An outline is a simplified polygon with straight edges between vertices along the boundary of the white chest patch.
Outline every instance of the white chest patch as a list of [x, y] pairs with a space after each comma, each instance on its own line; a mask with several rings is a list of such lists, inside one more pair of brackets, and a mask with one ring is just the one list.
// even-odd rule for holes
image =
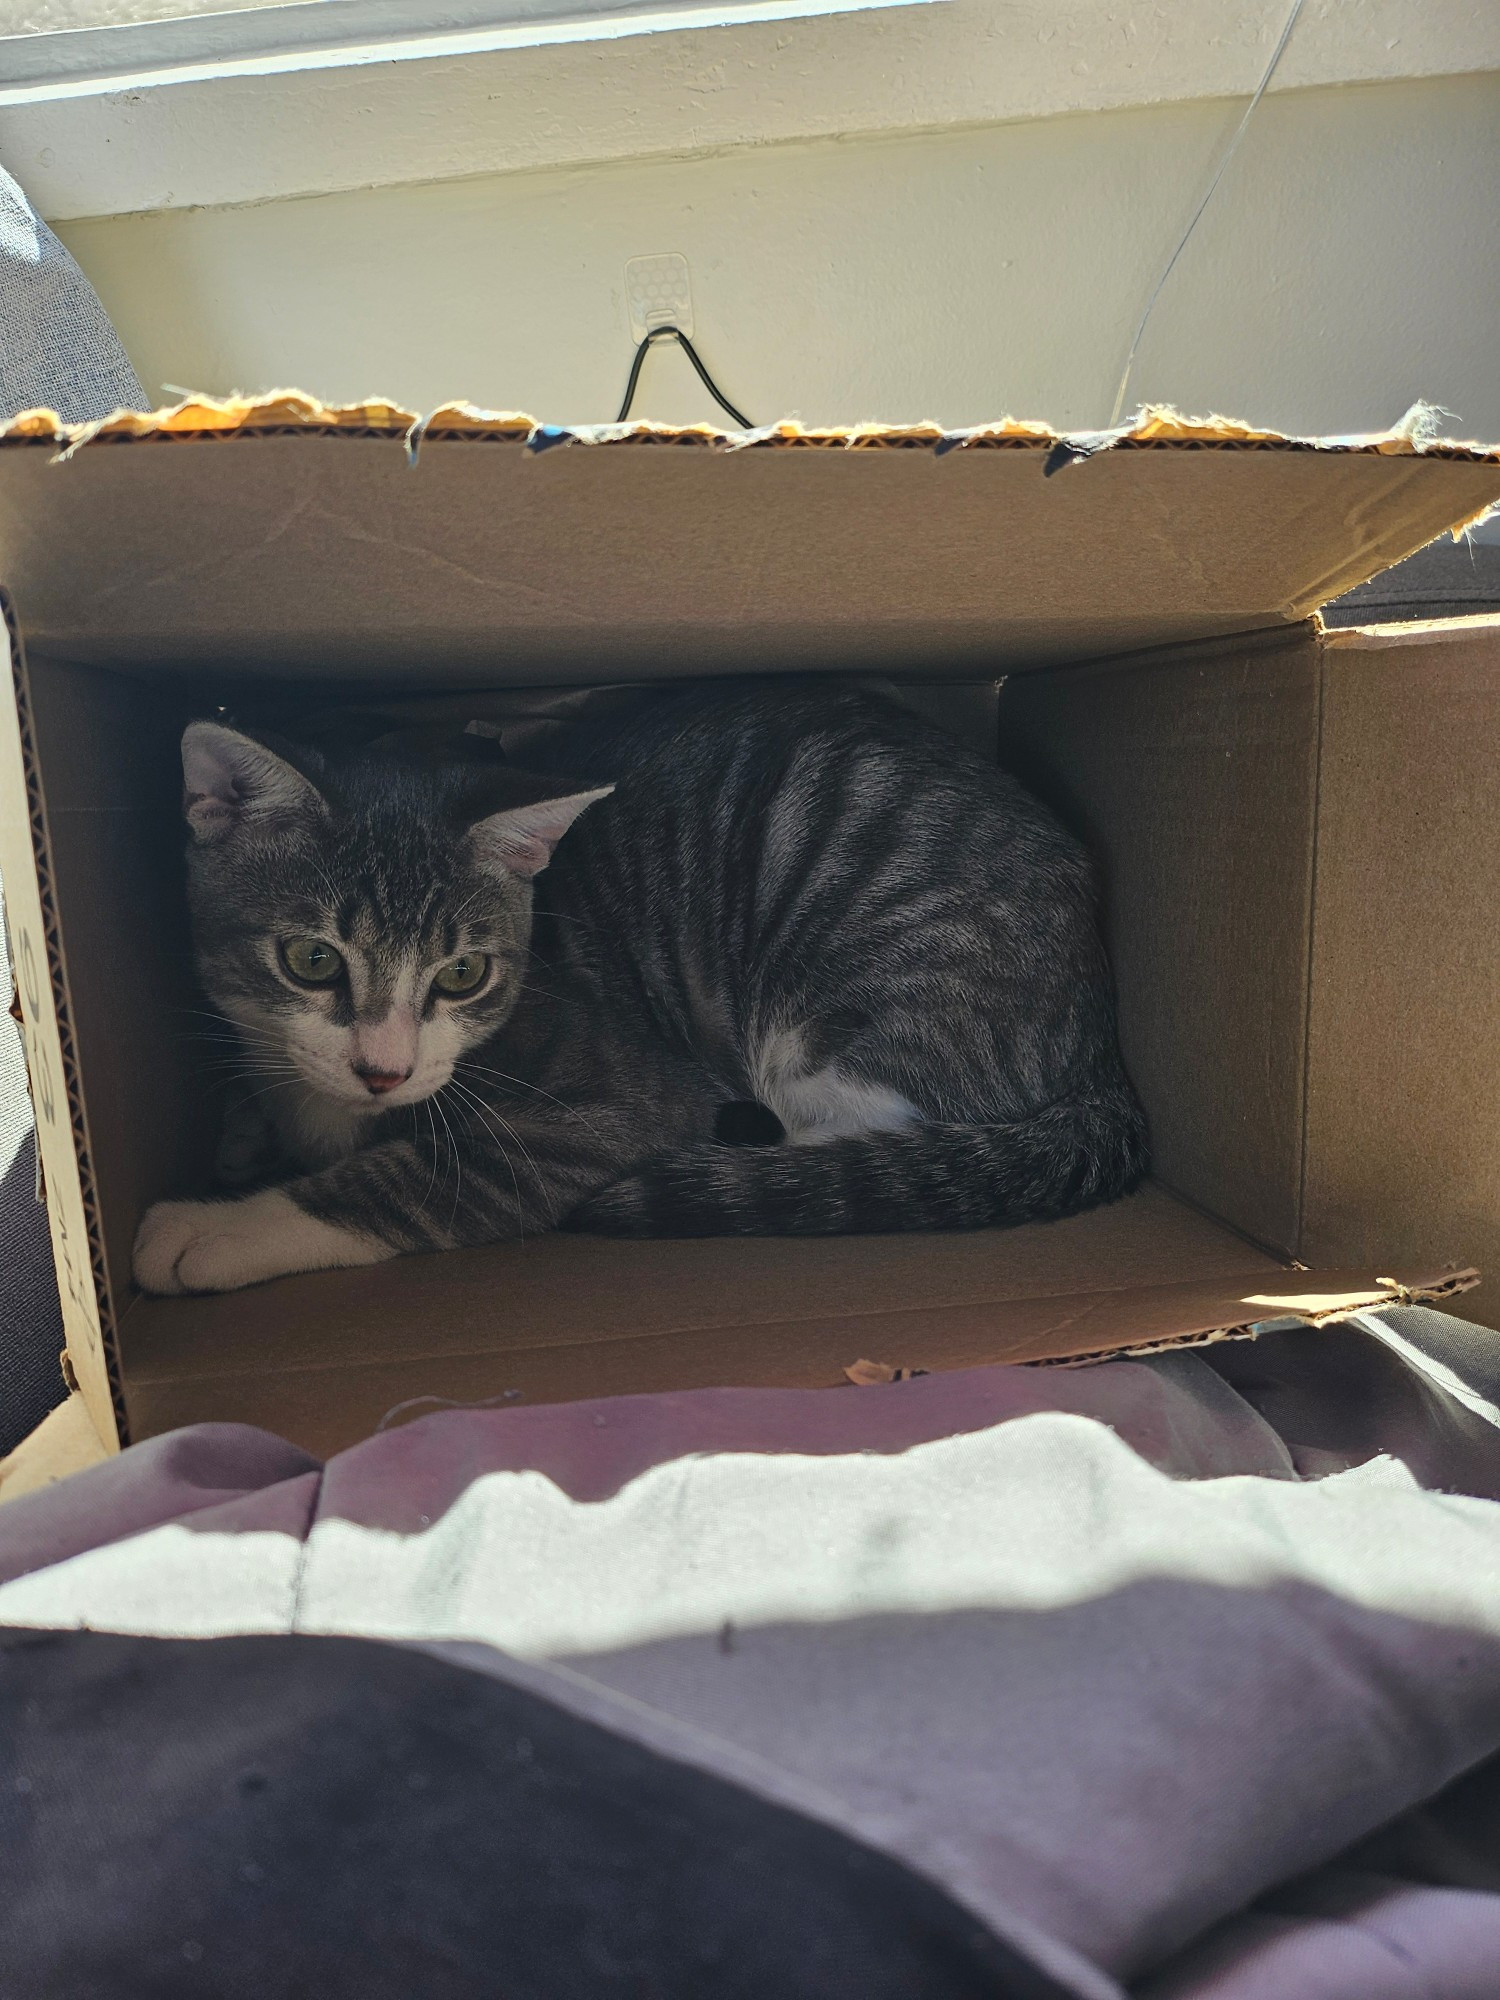
[[273, 1113], [285, 1152], [308, 1172], [332, 1164], [364, 1145], [371, 1121], [381, 1107], [346, 1103], [317, 1091], [279, 1093], [281, 1101], [273, 1105]]
[[758, 1097], [778, 1115], [792, 1144], [812, 1144], [874, 1132], [895, 1131], [922, 1120], [918, 1108], [893, 1088], [847, 1076], [833, 1063], [814, 1070], [807, 1066], [802, 1029], [792, 1027], [767, 1038], [755, 1062]]

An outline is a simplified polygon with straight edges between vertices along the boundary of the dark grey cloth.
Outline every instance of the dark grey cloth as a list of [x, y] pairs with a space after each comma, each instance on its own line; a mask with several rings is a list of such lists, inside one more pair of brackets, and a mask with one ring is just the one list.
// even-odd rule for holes
[[914, 1871], [825, 1825], [569, 1714], [535, 1694], [409, 1650], [348, 1639], [261, 1637], [189, 1642], [67, 1632], [4, 1634], [0, 1650], [0, 1991], [33, 2000], [303, 2000], [492, 2000], [646, 2000], [1055, 2000], [1065, 1991], [998, 1941], [975, 1917]]
[[1493, 528], [1482, 528], [1476, 536], [1456, 543], [1447, 535], [1323, 608], [1324, 623], [1337, 627], [1463, 616], [1500, 611], [1500, 539]]
[[1398, 1456], [1423, 1486], [1500, 1501], [1500, 1333], [1427, 1308], [1399, 1308], [1322, 1328], [1317, 1335], [1273, 1331], [1252, 1342], [1225, 1343], [1204, 1351], [1204, 1360], [1281, 1438], [1297, 1475], [1314, 1479], [1387, 1453]]

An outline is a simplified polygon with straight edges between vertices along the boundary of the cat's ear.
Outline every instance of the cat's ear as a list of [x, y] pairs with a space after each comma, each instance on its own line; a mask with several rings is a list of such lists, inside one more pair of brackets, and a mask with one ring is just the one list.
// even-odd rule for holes
[[548, 800], [499, 811], [477, 822], [470, 830], [469, 839], [482, 866], [499, 868], [528, 880], [546, 868], [559, 841], [582, 811], [614, 790], [612, 785], [556, 799]]
[[188, 725], [182, 740], [183, 814], [195, 842], [214, 842], [244, 825], [325, 810], [324, 801], [314, 785], [282, 757], [255, 740], [219, 723], [200, 721]]

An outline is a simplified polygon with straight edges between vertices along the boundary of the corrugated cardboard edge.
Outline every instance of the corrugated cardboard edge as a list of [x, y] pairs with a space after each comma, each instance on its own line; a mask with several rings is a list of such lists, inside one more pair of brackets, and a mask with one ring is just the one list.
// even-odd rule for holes
[[688, 446], [728, 451], [774, 448], [965, 450], [979, 448], [1029, 448], [1049, 451], [1048, 472], [1116, 448], [1263, 449], [1444, 457], [1481, 462], [1500, 462], [1500, 447], [1433, 438], [1430, 415], [1421, 404], [1389, 431], [1339, 437], [1295, 437], [1216, 414], [1195, 418], [1165, 406], [1148, 406], [1111, 431], [1065, 434], [1042, 422], [1012, 418], [956, 429], [937, 424], [809, 426], [789, 420], [747, 431], [727, 432], [710, 425], [673, 426], [646, 422], [567, 426], [544, 423], [523, 412], [489, 410], [461, 401], [445, 404], [424, 415], [382, 397], [330, 406], [296, 389], [283, 389], [250, 399], [195, 396], [151, 412], [118, 411], [93, 423], [68, 425], [51, 409], [25, 411], [0, 426], [0, 445], [46, 445], [68, 458], [85, 445], [147, 440], [183, 442], [200, 438], [305, 434], [400, 438], [414, 460], [424, 439], [498, 440], [523, 443], [534, 453], [564, 445]]
[[[1013, 1362], [1024, 1367], [1088, 1367], [1110, 1359], [1136, 1358], [1196, 1348], [1227, 1340], [1247, 1340], [1273, 1330], [1303, 1327], [1312, 1330], [1346, 1318], [1356, 1312], [1408, 1305], [1440, 1305], [1480, 1284], [1480, 1273], [1471, 1267], [1404, 1277], [1376, 1277], [1368, 1282], [1344, 1282], [1329, 1288], [1318, 1272], [1289, 1272], [1286, 1298], [1279, 1298], [1268, 1283], [1261, 1291], [1234, 1303], [1264, 1303], [1274, 1309], [1267, 1317], [1214, 1318], [1089, 1351], [1049, 1355]], [[900, 1365], [861, 1359], [843, 1370], [850, 1383], [861, 1386], [901, 1381], [931, 1372], [920, 1360], [907, 1360]], [[965, 1365], [990, 1365], [981, 1359]]]
[[0, 699], [0, 864], [35, 1120], [40, 1174], [44, 1182], [69, 1365], [97, 1433], [112, 1444], [125, 1435], [124, 1400], [115, 1350], [114, 1321], [98, 1219], [91, 1151], [73, 1035], [66, 972], [54, 897], [45, 810], [31, 731], [22, 644], [8, 598], [0, 592], [0, 608], [8, 633], [9, 695]]

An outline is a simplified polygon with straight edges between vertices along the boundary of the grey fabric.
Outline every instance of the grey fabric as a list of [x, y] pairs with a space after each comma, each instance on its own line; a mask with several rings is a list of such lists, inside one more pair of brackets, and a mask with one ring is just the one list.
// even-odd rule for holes
[[119, 408], [145, 408], [144, 392], [124, 350], [95, 293], [70, 254], [35, 213], [12, 177], [0, 168], [0, 416], [38, 407], [53, 409], [67, 422], [87, 422], [106, 416]]
[[[926, 1875], [1074, 1995], [1110, 2000], [1147, 1976], [1200, 1978], [1183, 1954], [1217, 1937], [1212, 2000], [1259, 2000], [1256, 1952], [1222, 1926], [1276, 1916], [1290, 1952], [1352, 1930], [1312, 1902], [1342, 1893], [1327, 1871], [1364, 1839], [1500, 1752], [1500, 1504], [1428, 1491], [1390, 1455], [1319, 1480], [1298, 1479], [1275, 1431], [1199, 1356], [1068, 1371], [987, 1370], [851, 1391], [736, 1391], [434, 1416], [369, 1441], [311, 1473], [238, 1431], [221, 1476], [209, 1451], [194, 1472], [161, 1448], [155, 1471], [177, 1481], [184, 1506], [172, 1517], [139, 1494], [125, 1514], [130, 1457], [91, 1476], [99, 1545], [81, 1548], [78, 1503], [47, 1564], [48, 1493], [0, 1512], [0, 1547], [24, 1528], [28, 1571], [0, 1587], [0, 1621], [172, 1635], [294, 1630], [401, 1639], [534, 1691], [585, 1719], [831, 1825]], [[1331, 1946], [1312, 1955], [1336, 2000], [1369, 2000], [1368, 1950], [1347, 1976]], [[1383, 1935], [1415, 1950], [1421, 1912], [1407, 1901], [1378, 1915]], [[1427, 1404], [1384, 1397], [1380, 1405], [1430, 1451]], [[1298, 1877], [1308, 1884], [1306, 1910], [1257, 1902]], [[1482, 1938], [1495, 1913], [1478, 1889], [1464, 1934]], [[1218, 1439], [1232, 1476], [1206, 1477]], [[1389, 1351], [1365, 1332], [1375, 1367]]]
[[1406, 1307], [1327, 1327], [1313, 1341], [1299, 1333], [1269, 1333], [1254, 1342], [1227, 1343], [1205, 1352], [1204, 1361], [1254, 1408], [1283, 1441], [1298, 1474], [1313, 1478], [1355, 1465], [1386, 1451], [1400, 1458], [1421, 1484], [1500, 1500], [1500, 1334], [1432, 1310]]
[[1389, 1331], [1419, 1349], [1432, 1362], [1452, 1372], [1469, 1391], [1484, 1398], [1493, 1407], [1500, 1406], [1500, 1331], [1465, 1321], [1459, 1316], [1426, 1307], [1406, 1307], [1389, 1309], [1377, 1316]]
[[[8, 1015], [0, 1020], [0, 1455], [14, 1448], [67, 1393], [58, 1358], [64, 1341], [46, 1212], [37, 1199], [34, 1132], [23, 1050], [17, 1024]], [[7, 1003], [13, 988], [0, 899], [0, 1005]]]
[[1137, 1989], [1138, 2000], [1315, 2000], [1494, 2000], [1500, 1985], [1500, 1896], [1365, 1875], [1334, 1868], [1327, 1870], [1215, 1929], [1171, 1965]]
[[1486, 522], [1461, 541], [1443, 537], [1324, 607], [1321, 615], [1328, 626], [1344, 626], [1464, 616], [1500, 611], [1500, 520]]
[[0, 1985], [8, 2000], [1001, 2000], [1066, 2000], [1066, 1990], [1039, 1976], [929, 1882], [826, 1825], [568, 1714], [540, 1697], [404, 1648], [346, 1639], [264, 1636], [181, 1642], [72, 1631], [0, 1633]]

